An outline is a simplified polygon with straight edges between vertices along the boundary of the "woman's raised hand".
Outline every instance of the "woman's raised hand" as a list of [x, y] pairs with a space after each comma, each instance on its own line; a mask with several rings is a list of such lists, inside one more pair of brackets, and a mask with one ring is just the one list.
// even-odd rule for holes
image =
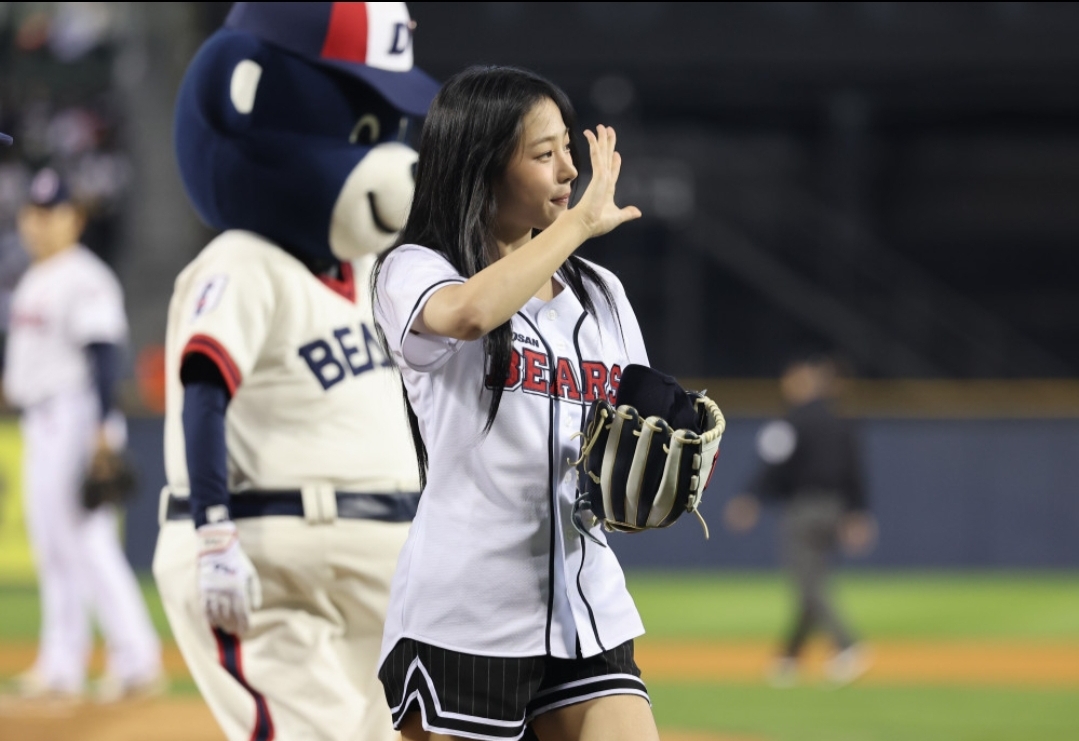
[[579, 203], [572, 210], [581, 218], [590, 238], [607, 233], [624, 222], [642, 217], [640, 210], [636, 206], [617, 207], [614, 202], [615, 190], [621, 167], [621, 155], [615, 150], [616, 136], [613, 128], [598, 124], [595, 134], [587, 129], [584, 133], [589, 144], [592, 169], [592, 178]]

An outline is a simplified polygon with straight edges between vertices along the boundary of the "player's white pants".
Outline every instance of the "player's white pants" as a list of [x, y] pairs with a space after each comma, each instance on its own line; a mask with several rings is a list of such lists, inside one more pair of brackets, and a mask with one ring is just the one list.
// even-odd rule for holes
[[119, 545], [116, 510], [106, 506], [89, 513], [81, 506], [81, 484], [94, 448], [97, 425], [97, 399], [91, 391], [61, 394], [25, 410], [21, 422], [24, 447], [24, 497], [26, 517], [39, 580], [42, 612], [42, 625], [36, 669], [52, 687], [81, 692], [92, 645], [91, 614], [96, 620], [106, 641], [108, 671], [127, 683], [152, 679], [161, 669], [160, 647], [134, 575]]
[[377, 663], [392, 574], [409, 525], [342, 518], [327, 524], [310, 524], [300, 517], [267, 517], [237, 520], [241, 545], [255, 566], [262, 584], [263, 608], [253, 614], [249, 632], [242, 640], [212, 631], [199, 603], [196, 572], [197, 544], [191, 520], [166, 522], [159, 533], [153, 568], [172, 630], [198, 687], [230, 741], [280, 740], [377, 741], [396, 739], [382, 687], [377, 678]]

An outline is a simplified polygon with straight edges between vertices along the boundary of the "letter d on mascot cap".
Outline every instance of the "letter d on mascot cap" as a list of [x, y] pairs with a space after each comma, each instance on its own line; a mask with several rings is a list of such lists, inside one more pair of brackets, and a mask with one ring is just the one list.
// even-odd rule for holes
[[404, 223], [413, 192], [412, 170], [417, 154], [403, 142], [426, 112], [439, 84], [413, 65], [413, 24], [404, 3], [254, 3], [236, 3], [222, 28], [205, 42], [188, 68], [177, 100], [175, 145], [184, 186], [202, 220], [216, 229], [252, 230], [306, 260], [351, 259], [389, 246]]

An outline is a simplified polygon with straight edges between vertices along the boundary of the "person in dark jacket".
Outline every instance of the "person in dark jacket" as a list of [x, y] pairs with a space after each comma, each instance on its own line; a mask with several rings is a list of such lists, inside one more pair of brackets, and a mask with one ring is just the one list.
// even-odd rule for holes
[[762, 464], [744, 492], [728, 501], [723, 517], [729, 530], [746, 533], [758, 523], [762, 503], [781, 506], [782, 560], [797, 592], [797, 614], [769, 677], [776, 686], [789, 686], [797, 680], [798, 660], [807, 639], [816, 627], [824, 631], [834, 643], [837, 651], [824, 668], [829, 679], [838, 684], [850, 683], [868, 669], [868, 656], [836, 609], [828, 593], [828, 581], [838, 549], [842, 548], [849, 556], [867, 553], [876, 542], [877, 523], [869, 512], [859, 454], [856, 428], [851, 421], [836, 415], [832, 407], [837, 390], [837, 363], [828, 356], [812, 356], [790, 363], [780, 379], [780, 391], [789, 408], [787, 415], [764, 426], [757, 437], [757, 451]]

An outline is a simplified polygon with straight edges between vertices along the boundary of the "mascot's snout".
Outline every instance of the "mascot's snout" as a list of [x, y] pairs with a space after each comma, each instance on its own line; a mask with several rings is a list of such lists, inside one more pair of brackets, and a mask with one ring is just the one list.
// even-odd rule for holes
[[405, 144], [391, 142], [375, 145], [352, 171], [346, 180], [333, 210], [329, 239], [331, 250], [340, 259], [351, 259], [373, 251], [377, 252], [389, 247], [406, 221], [414, 189], [414, 167], [417, 161], [417, 152]]

